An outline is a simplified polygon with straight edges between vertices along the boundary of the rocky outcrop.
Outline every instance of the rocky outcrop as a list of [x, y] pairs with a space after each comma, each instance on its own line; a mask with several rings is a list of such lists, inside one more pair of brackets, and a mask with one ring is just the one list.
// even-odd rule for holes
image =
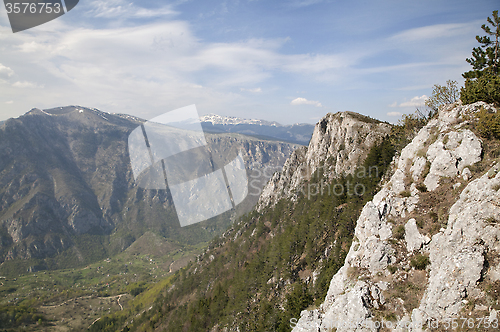
[[[442, 322], [447, 318], [456, 318], [463, 312], [465, 304], [476, 302], [482, 304], [466, 311], [468, 316], [474, 312], [483, 317], [494, 317], [496, 313], [492, 306], [491, 299], [479, 283], [498, 281], [500, 244], [500, 177], [496, 161], [485, 173], [474, 176], [470, 168], [483, 159], [482, 141], [468, 128], [470, 116], [483, 108], [496, 113], [492, 106], [480, 102], [470, 105], [450, 105], [440, 110], [437, 118], [431, 120], [393, 162], [393, 174], [371, 201], [366, 204], [357, 222], [354, 239], [344, 265], [332, 279], [325, 301], [318, 309], [302, 312], [301, 317], [293, 331], [326, 331], [334, 327], [339, 331], [378, 331], [384, 318], [383, 312], [392, 314], [389, 330], [405, 330], [393, 323], [405, 322], [411, 330], [417, 331], [432, 321]], [[434, 232], [432, 239], [420, 233], [415, 219], [428, 212], [431, 217], [420, 227], [432, 226], [431, 218], [442, 219], [446, 226]], [[433, 203], [422, 200], [423, 195], [429, 199], [449, 194], [449, 208], [438, 211], [442, 214], [433, 213]], [[414, 292], [413, 300], [418, 304], [412, 307], [397, 295], [397, 288], [414, 285], [405, 292]], [[391, 236], [396, 227], [404, 227], [404, 238], [399, 240]], [[425, 268], [425, 256], [431, 261], [426, 271], [417, 271], [414, 267]], [[446, 207], [444, 200], [439, 203]]]
[[391, 126], [387, 124], [353, 112], [339, 112], [334, 114], [328, 114], [316, 125], [308, 147], [296, 150], [285, 164], [282, 171], [274, 174], [264, 189], [257, 205], [257, 210], [261, 212], [264, 208], [274, 206], [280, 199], [285, 198], [293, 200], [297, 199], [297, 192], [305, 181], [309, 180], [313, 174], [321, 168], [329, 176], [329, 180], [342, 175], [352, 174], [363, 161], [372, 146], [389, 133]]
[[414, 252], [416, 250], [421, 250], [422, 246], [430, 242], [430, 238], [421, 234], [420, 233], [417, 227], [415, 218], [411, 218], [405, 225], [405, 239], [407, 251], [410, 253]]

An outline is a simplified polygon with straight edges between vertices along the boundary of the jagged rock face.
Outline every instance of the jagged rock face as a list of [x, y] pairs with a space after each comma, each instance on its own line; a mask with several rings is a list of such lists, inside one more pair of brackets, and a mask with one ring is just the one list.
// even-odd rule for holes
[[[467, 116], [483, 108], [496, 112], [492, 106], [481, 102], [470, 105], [451, 105], [440, 110], [438, 118], [431, 120], [393, 162], [394, 171], [391, 178], [364, 208], [357, 222], [354, 239], [344, 265], [332, 279], [325, 301], [319, 309], [302, 312], [301, 317], [293, 331], [321, 331], [338, 326], [337, 331], [377, 331], [373, 312], [382, 303], [379, 295], [398, 280], [386, 268], [398, 260], [398, 248], [391, 239], [393, 228], [393, 219], [405, 220], [404, 253], [402, 262], [406, 259], [405, 270], [399, 274], [407, 278], [410, 267], [408, 258], [418, 253], [428, 253], [430, 260], [427, 281], [421, 285], [425, 290], [417, 308], [410, 312], [398, 317], [399, 322], [403, 321], [410, 325], [410, 330], [418, 331], [430, 321], [457, 317], [462, 311], [466, 302], [484, 298], [485, 293], [478, 287], [478, 282], [486, 278], [492, 281], [500, 280], [499, 266], [485, 263], [485, 255], [489, 253], [497, 256], [500, 251], [500, 226], [496, 220], [500, 220], [500, 185], [499, 164], [495, 165], [483, 176], [466, 184], [458, 200], [450, 207], [446, 230], [442, 229], [430, 239], [419, 233], [414, 219], [408, 217], [421, 201], [421, 190], [417, 189], [417, 183], [424, 184], [431, 193], [441, 186], [444, 179], [452, 181], [469, 181], [471, 174], [469, 167], [482, 159], [482, 142], [472, 131], [463, 128], [467, 121]], [[383, 298], [386, 305], [395, 307], [400, 299]], [[490, 310], [485, 316], [496, 317], [496, 310]], [[335, 323], [359, 323], [355, 325], [331, 325]], [[455, 188], [464, 187], [460, 182]]]
[[261, 211], [268, 206], [274, 206], [281, 198], [296, 199], [298, 190], [305, 181], [309, 180], [312, 174], [325, 164], [330, 165], [324, 169], [324, 173], [329, 175], [329, 180], [342, 175], [353, 174], [366, 157], [371, 147], [389, 133], [391, 125], [351, 112], [340, 112], [333, 114], [328, 114], [316, 124], [312, 137], [307, 148], [297, 150], [285, 164], [281, 172], [275, 173], [264, 189], [257, 206], [257, 210]]
[[447, 228], [433, 236], [429, 250], [431, 263], [430, 270], [429, 283], [419, 307], [412, 313], [412, 320], [424, 323], [431, 319], [438, 319], [442, 321], [445, 318], [456, 316], [464, 305], [463, 300], [470, 301], [474, 299], [483, 298], [485, 294], [476, 285], [481, 278], [488, 278], [493, 281], [500, 280], [495, 272], [499, 268], [487, 270], [488, 275], [481, 276], [486, 271], [485, 260], [486, 253], [500, 253], [500, 228], [496, 221], [500, 219], [500, 194], [497, 190], [500, 186], [500, 176], [498, 164], [480, 178], [469, 183], [462, 192], [458, 201], [451, 207], [448, 222]]
[[265, 186], [259, 199], [257, 210], [260, 211], [267, 206], [274, 206], [282, 197], [288, 197], [291, 193], [295, 191], [303, 180], [303, 176], [307, 173], [306, 158], [305, 159], [307, 148], [305, 147], [300, 147], [292, 153], [290, 157], [286, 161], [281, 171], [274, 173], [270, 180]]
[[[20, 118], [8, 120], [0, 126], [0, 260], [19, 258], [43, 258], [53, 256], [75, 245], [72, 237], [83, 234], [109, 235], [120, 229], [131, 238], [138, 237], [146, 230], [155, 230], [166, 236], [180, 239], [181, 229], [176, 218], [172, 200], [167, 191], [141, 189], [136, 186], [132, 173], [127, 148], [128, 134], [144, 121], [131, 116], [111, 114], [81, 107], [66, 107], [43, 111], [35, 109]], [[223, 159], [241, 150], [248, 170], [262, 171], [265, 167], [280, 167], [298, 145], [260, 140], [236, 134], [208, 134], [207, 140]], [[246, 205], [247, 210], [256, 203], [257, 195], [249, 195]], [[261, 189], [265, 180], [262, 176], [254, 179], [253, 186]], [[131, 243], [118, 239], [121, 251]]]

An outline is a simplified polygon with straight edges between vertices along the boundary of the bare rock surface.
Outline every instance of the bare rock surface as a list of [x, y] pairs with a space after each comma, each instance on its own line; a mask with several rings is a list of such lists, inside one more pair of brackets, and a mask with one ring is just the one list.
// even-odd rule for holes
[[405, 237], [406, 245], [408, 252], [412, 252], [421, 248], [424, 244], [428, 244], [430, 241], [429, 237], [421, 235], [418, 230], [416, 223], [416, 220], [413, 218], [406, 223], [405, 228]]

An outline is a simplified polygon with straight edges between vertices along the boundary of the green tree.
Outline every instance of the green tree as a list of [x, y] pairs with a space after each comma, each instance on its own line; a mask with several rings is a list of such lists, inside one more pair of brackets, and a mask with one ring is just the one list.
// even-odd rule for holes
[[498, 15], [498, 10], [494, 10], [492, 14], [493, 18], [488, 17], [487, 20], [491, 27], [489, 25], [483, 24], [481, 28], [486, 32], [487, 36], [476, 36], [476, 40], [482, 45], [478, 47], [473, 48], [472, 57], [465, 60], [473, 66], [473, 70], [467, 72], [463, 74], [463, 77], [467, 79], [472, 79], [481, 77], [483, 74], [488, 73], [495, 75], [499, 75], [499, 47], [500, 25], [500, 19]]
[[433, 111], [429, 116], [430, 117], [437, 112], [439, 107], [446, 104], [450, 104], [454, 103], [458, 100], [459, 96], [459, 91], [457, 82], [452, 80], [448, 80], [444, 86], [436, 84], [434, 86], [431, 97], [425, 101], [425, 105]]
[[476, 118], [477, 120], [476, 124], [476, 128], [482, 136], [489, 139], [493, 137], [498, 139], [500, 136], [500, 114], [496, 113], [490, 113], [485, 109], [481, 109], [480, 112], [476, 113]]
[[476, 79], [467, 79], [465, 83], [465, 87], [461, 89], [460, 97], [461, 101], [465, 104], [470, 104], [479, 101], [483, 101], [487, 103], [492, 103], [500, 105], [500, 75], [494, 75], [490, 73], [487, 73]]
[[466, 79], [465, 86], [461, 89], [460, 98], [464, 104], [469, 104], [478, 101], [484, 101], [488, 103], [494, 103], [500, 106], [500, 73], [499, 66], [500, 58], [499, 54], [500, 18], [498, 15], [498, 10], [493, 11], [493, 18], [487, 18], [489, 25], [483, 24], [482, 29], [486, 32], [487, 36], [476, 36], [476, 40], [481, 44], [479, 47], [473, 48], [472, 57], [465, 60], [472, 65], [473, 69], [461, 75]]

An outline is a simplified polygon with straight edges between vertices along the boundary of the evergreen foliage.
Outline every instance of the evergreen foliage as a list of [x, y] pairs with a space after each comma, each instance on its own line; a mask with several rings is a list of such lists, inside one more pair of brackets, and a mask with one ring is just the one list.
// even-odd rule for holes
[[483, 24], [481, 28], [486, 32], [487, 36], [476, 36], [476, 40], [481, 44], [479, 47], [473, 48], [472, 57], [465, 60], [474, 68], [470, 71], [466, 72], [462, 75], [466, 80], [465, 85], [461, 90], [460, 99], [465, 104], [469, 104], [478, 101], [484, 101], [488, 103], [494, 103], [500, 106], [500, 57], [499, 53], [500, 23], [500, 18], [498, 15], [498, 10], [494, 10], [492, 16], [487, 18], [489, 25]]
[[494, 75], [490, 73], [487, 73], [474, 80], [470, 79], [466, 79], [465, 86], [461, 89], [460, 100], [465, 104], [470, 104], [479, 101], [483, 101], [487, 103], [493, 103], [500, 106], [500, 75]]
[[475, 124], [477, 129], [481, 136], [488, 139], [495, 138], [500, 139], [500, 113], [489, 113], [486, 109], [482, 109], [477, 113], [475, 114], [476, 122]]
[[[481, 27], [487, 35], [485, 36], [476, 36], [476, 40], [482, 45], [478, 47], [473, 48], [472, 57], [465, 60], [472, 65], [473, 69], [463, 74], [463, 77], [467, 79], [472, 79], [479, 78], [483, 75], [489, 73], [495, 76], [499, 75], [499, 65], [500, 59], [499, 55], [500, 19], [498, 15], [498, 10], [494, 10], [492, 14], [493, 18], [488, 17], [487, 21], [491, 26], [484, 24]], [[492, 36], [494, 40], [491, 39]]]

